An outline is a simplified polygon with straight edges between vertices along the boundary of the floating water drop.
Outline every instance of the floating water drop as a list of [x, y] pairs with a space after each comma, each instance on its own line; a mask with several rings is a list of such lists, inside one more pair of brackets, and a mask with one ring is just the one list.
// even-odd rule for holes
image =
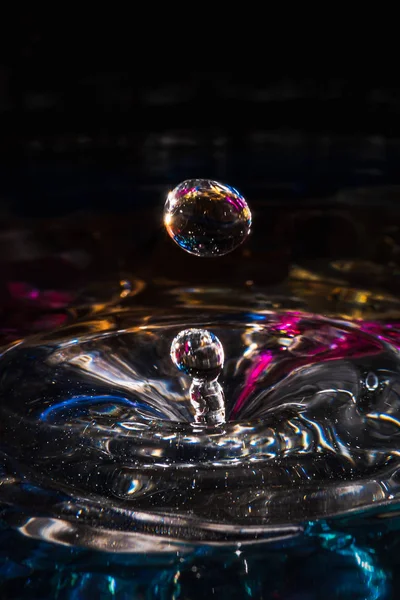
[[209, 424], [215, 425], [225, 422], [225, 407], [223, 391], [217, 379], [222, 369], [224, 361], [224, 353], [222, 345], [218, 338], [210, 331], [195, 328], [182, 331], [175, 337], [171, 345], [171, 359], [178, 368], [193, 378], [190, 390], [190, 400], [195, 412], [194, 422], [198, 424]]
[[238, 191], [231, 187], [214, 181], [203, 179], [194, 179], [185, 181], [172, 190], [168, 195], [164, 210], [164, 223], [171, 238], [182, 248], [192, 254], [203, 257], [212, 257], [225, 255], [239, 246], [246, 238], [250, 231], [251, 223], [251, 212], [245, 200]]

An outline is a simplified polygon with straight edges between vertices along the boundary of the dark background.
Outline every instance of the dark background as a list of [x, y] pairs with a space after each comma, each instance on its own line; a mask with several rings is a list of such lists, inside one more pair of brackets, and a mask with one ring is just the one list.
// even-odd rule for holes
[[[211, 60], [204, 69], [187, 55], [188, 45], [178, 45], [178, 60], [169, 47], [169, 37], [164, 30], [160, 45], [154, 48], [154, 37], [138, 38], [135, 33], [148, 22], [107, 27], [107, 19], [101, 27], [60, 16], [53, 22], [29, 15], [9, 27], [5, 22], [0, 51], [0, 313], [3, 334], [7, 340], [32, 330], [62, 323], [56, 317], [93, 283], [115, 281], [136, 276], [147, 281], [236, 284], [251, 281], [262, 287], [285, 280], [291, 264], [338, 260], [356, 260], [361, 267], [352, 271], [353, 280], [398, 293], [400, 246], [399, 189], [400, 178], [400, 88], [391, 70], [364, 70], [317, 69], [312, 73], [300, 62], [282, 68], [272, 60], [256, 65], [252, 60], [232, 61], [234, 69], [223, 70], [224, 61]], [[162, 228], [162, 208], [168, 189], [193, 176], [216, 179], [236, 187], [246, 196], [254, 215], [253, 235], [244, 247], [220, 261], [203, 261], [188, 256], [170, 242]], [[370, 263], [380, 266], [371, 277]], [[149, 55], [157, 56], [153, 64], [148, 61]]]
[[[97, 212], [126, 211], [159, 203], [166, 189], [185, 178], [197, 176], [223, 179], [261, 202], [294, 201], [333, 195], [343, 188], [399, 183], [400, 89], [395, 72], [375, 55], [376, 70], [365, 55], [355, 68], [332, 67], [322, 56], [313, 69], [298, 57], [302, 47], [293, 40], [287, 65], [280, 61], [286, 37], [277, 46], [262, 39], [263, 50], [249, 50], [238, 32], [220, 31], [211, 21], [208, 28], [182, 29], [178, 21], [174, 29], [159, 30], [145, 19], [132, 22], [113, 13], [92, 20], [72, 13], [48, 14], [46, 20], [40, 14], [24, 11], [21, 19], [3, 23], [0, 51], [0, 212], [32, 217], [50, 217], [84, 209]], [[226, 44], [228, 61], [223, 59], [220, 50]], [[196, 60], [196, 48], [203, 57], [203, 65]], [[218, 34], [219, 44], [205, 43]], [[151, 35], [138, 36], [141, 27]], [[314, 59], [321, 49], [315, 46]]]

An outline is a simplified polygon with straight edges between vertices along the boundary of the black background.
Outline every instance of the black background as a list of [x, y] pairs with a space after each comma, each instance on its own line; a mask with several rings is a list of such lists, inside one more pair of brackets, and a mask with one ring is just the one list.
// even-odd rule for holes
[[[0, 51], [0, 312], [5, 333], [10, 339], [27, 331], [20, 324], [33, 321], [30, 310], [47, 310], [46, 294], [76, 291], [99, 279], [113, 281], [132, 276], [156, 280], [240, 284], [249, 279], [262, 287], [284, 280], [292, 263], [338, 259], [374, 262], [384, 273], [372, 282], [367, 268], [360, 269], [362, 285], [376, 283], [397, 293], [400, 256], [399, 186], [400, 180], [400, 88], [393, 69], [375, 56], [375, 70], [365, 56], [347, 69], [325, 61], [316, 45], [313, 54], [318, 63], [313, 69], [300, 56], [296, 42], [265, 45], [265, 34], [258, 49], [249, 49], [239, 30], [225, 29], [206, 19], [167, 26], [159, 14], [157, 22], [136, 14], [135, 21], [113, 13], [84, 20], [79, 13], [66, 10], [44, 16], [23, 11], [18, 21], [3, 21]], [[216, 179], [238, 188], [245, 195], [253, 211], [254, 222], [252, 238], [238, 251], [219, 261], [196, 260], [175, 247], [162, 229], [162, 209], [167, 191], [185, 179], [197, 177]], [[31, 287], [42, 299], [38, 305], [17, 292]], [[283, 48], [289, 52], [290, 60], [283, 66]]]

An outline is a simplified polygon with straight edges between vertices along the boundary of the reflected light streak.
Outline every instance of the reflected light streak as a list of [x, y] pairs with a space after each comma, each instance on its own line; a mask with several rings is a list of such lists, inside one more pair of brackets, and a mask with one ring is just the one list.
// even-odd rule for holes
[[265, 374], [271, 365], [274, 357], [272, 351], [265, 351], [259, 356], [255, 362], [255, 364], [248, 373], [244, 387], [232, 411], [232, 417], [235, 418], [238, 413], [259, 382], [260, 376]]

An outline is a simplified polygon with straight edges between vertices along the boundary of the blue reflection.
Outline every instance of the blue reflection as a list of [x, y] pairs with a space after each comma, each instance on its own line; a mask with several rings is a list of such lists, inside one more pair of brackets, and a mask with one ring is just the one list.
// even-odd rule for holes
[[[322, 547], [332, 553], [332, 558], [327, 560], [327, 564], [331, 566], [332, 571], [335, 575], [335, 585], [338, 593], [342, 591], [343, 597], [356, 598], [363, 598], [363, 600], [378, 600], [389, 599], [389, 590], [388, 577], [384, 569], [380, 566], [372, 540], [370, 540], [371, 547], [361, 547], [350, 533], [332, 530], [325, 522], [317, 522], [311, 526], [323, 531], [317, 534], [317, 538], [321, 541]], [[381, 531], [377, 538], [381, 537]], [[357, 515], [354, 520], [357, 522]]]
[[56, 404], [51, 405], [40, 414], [40, 421], [46, 421], [60, 413], [66, 411], [70, 411], [77, 408], [85, 413], [87, 409], [96, 409], [98, 413], [102, 410], [97, 405], [106, 404], [104, 413], [109, 413], [119, 406], [125, 406], [137, 410], [142, 410], [157, 417], [161, 416], [161, 412], [149, 405], [141, 402], [130, 400], [126, 398], [112, 395], [105, 395], [101, 396], [79, 396], [73, 397]]
[[266, 319], [266, 315], [259, 314], [250, 312], [251, 313], [246, 313], [245, 316], [248, 320], [253, 321], [265, 321]]
[[195, 247], [196, 243], [194, 239], [180, 235], [176, 235], [174, 238], [178, 245], [184, 249], [191, 251]]
[[[265, 598], [269, 600], [321, 599], [326, 600], [395, 600], [400, 597], [400, 591], [391, 580], [399, 569], [400, 539], [391, 535], [391, 528], [381, 525], [375, 531], [366, 523], [359, 522], [357, 535], [353, 536], [345, 531], [336, 531], [322, 522], [312, 524], [306, 533], [294, 543], [258, 544], [237, 549], [212, 549], [202, 545], [189, 553], [161, 555], [153, 554], [121, 554], [110, 552], [94, 552], [78, 548], [70, 548], [25, 537], [10, 529], [0, 529], [0, 597], [27, 600], [34, 598], [76, 600], [145, 598], [149, 600], [169, 600], [183, 598], [194, 600], [216, 597], [220, 600], [231, 600], [245, 598]], [[360, 543], [366, 531], [370, 531], [369, 545], [365, 547]], [[380, 565], [385, 562], [385, 571]]]

